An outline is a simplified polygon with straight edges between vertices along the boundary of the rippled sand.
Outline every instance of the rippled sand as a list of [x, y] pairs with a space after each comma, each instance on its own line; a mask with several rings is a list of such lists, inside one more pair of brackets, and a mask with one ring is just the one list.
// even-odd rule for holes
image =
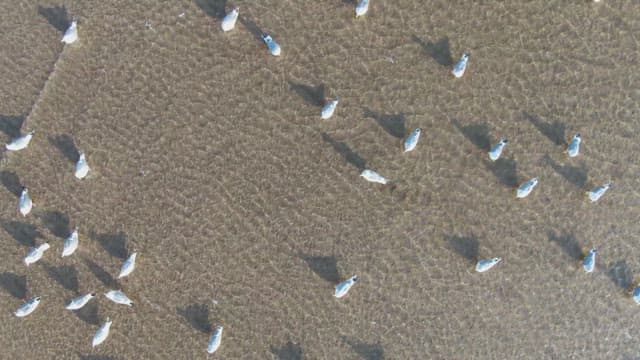
[[[219, 29], [224, 1], [74, 1], [62, 3], [18, 0], [0, 12], [0, 80], [0, 143], [30, 128], [38, 131], [28, 150], [0, 155], [0, 232], [0, 325], [2, 358], [13, 359], [521, 359], [639, 359], [639, 308], [627, 296], [640, 271], [639, 219], [639, 64], [640, 3], [633, 1], [475, 1], [373, 0], [368, 15], [356, 20], [351, 1], [236, 1], [241, 15], [236, 29], [224, 35]], [[76, 293], [121, 288], [137, 303], [133, 309], [110, 303], [102, 294], [78, 315], [63, 308]], [[29, 245], [46, 241], [53, 245], [40, 262], [27, 268], [22, 262]], [[80, 42], [64, 48], [59, 39], [69, 17], [78, 16]], [[72, 257], [61, 259], [63, 239], [75, 225], [80, 226], [80, 248]], [[139, 252], [136, 271], [123, 282], [114, 281], [122, 261], [133, 249]], [[92, 172], [84, 182], [72, 177], [77, 148], [86, 152]], [[344, 299], [332, 298], [335, 281], [355, 274], [362, 279]], [[24, 320], [12, 316], [22, 298], [42, 296], [41, 306]], [[25, 219], [16, 210], [20, 185], [28, 186], [36, 207]], [[211, 357], [205, 353], [210, 327], [225, 325], [221, 350]], [[468, 70], [461, 80], [450, 76], [451, 65], [465, 49], [472, 54]], [[91, 337], [107, 316], [114, 320], [108, 340], [92, 351]], [[583, 191], [610, 180], [615, 187], [596, 204], [588, 203]], [[587, 275], [579, 265], [582, 255], [594, 245], [600, 248], [596, 271]], [[499, 162], [490, 164], [485, 150], [502, 136], [511, 140]], [[569, 160], [561, 151], [576, 131], [584, 139], [581, 156]], [[514, 185], [535, 176], [541, 182], [528, 198], [516, 201]], [[364, 165], [395, 181], [386, 186], [368, 183], [358, 176]], [[473, 272], [475, 258], [498, 256], [505, 260], [484, 275]], [[268, 31], [282, 45], [282, 57], [271, 57], [257, 35]], [[402, 138], [417, 126], [424, 131], [414, 152], [402, 154]], [[342, 99], [331, 121], [319, 120], [324, 97]]]

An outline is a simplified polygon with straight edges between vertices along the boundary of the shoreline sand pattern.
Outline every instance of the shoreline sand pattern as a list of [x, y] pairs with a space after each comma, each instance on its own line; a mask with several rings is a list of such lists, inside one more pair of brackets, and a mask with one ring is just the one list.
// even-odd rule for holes
[[[2, 153], [0, 235], [5, 263], [0, 271], [0, 299], [4, 354], [13, 358], [87, 358], [100, 354], [114, 358], [205, 358], [210, 329], [221, 323], [225, 327], [224, 344], [214, 356], [233, 359], [530, 358], [634, 358], [640, 351], [636, 338], [639, 312], [626, 290], [637, 282], [640, 253], [634, 240], [638, 233], [638, 103], [638, 15], [640, 5], [633, 2], [585, 2], [537, 1], [521, 4], [426, 1], [372, 2], [366, 16], [355, 20], [352, 4], [337, 1], [229, 3], [242, 9], [234, 31], [219, 31], [221, 0], [162, 4], [145, 0], [128, 5], [91, 1], [66, 3], [68, 12], [79, 19], [80, 42], [62, 50], [58, 3], [18, 2], [2, 14], [3, 36], [0, 135], [5, 143], [19, 131], [38, 129], [29, 148], [15, 154]], [[82, 224], [83, 245], [68, 260], [48, 255], [26, 270], [22, 261], [30, 244], [48, 242], [56, 254], [73, 224]], [[65, 312], [64, 305], [77, 294], [112, 289], [116, 284], [131, 296], [137, 307], [125, 310], [107, 302], [89, 303], [84, 313]], [[17, 217], [15, 187], [24, 184], [38, 207], [25, 219]], [[73, 176], [75, 148], [85, 151], [92, 167], [91, 178], [78, 182]], [[354, 273], [361, 277], [356, 289], [339, 302], [331, 295], [336, 281]], [[106, 342], [92, 352], [90, 338], [108, 315], [118, 324]], [[114, 279], [125, 256], [135, 248], [141, 255], [135, 274], [117, 283]], [[42, 295], [41, 308], [21, 322], [12, 315], [22, 299]], [[514, 200], [515, 185], [536, 175], [542, 183], [524, 202]], [[491, 164], [485, 148], [503, 136], [512, 140], [503, 158]], [[583, 191], [611, 180], [617, 187], [595, 204], [590, 204]], [[284, 50], [278, 59], [269, 54], [254, 29], [272, 33]], [[567, 160], [563, 144], [578, 130], [585, 139], [578, 158]], [[463, 50], [471, 53], [469, 68], [461, 79], [452, 79], [450, 66]], [[385, 186], [367, 183], [358, 177], [365, 166], [379, 171], [395, 183]], [[501, 266], [486, 274], [474, 274], [475, 258], [502, 256]], [[320, 121], [321, 99], [340, 96], [340, 108], [329, 121]], [[423, 129], [419, 147], [402, 156], [402, 138], [418, 126]], [[599, 247], [595, 273], [584, 274], [580, 258], [593, 246]]]

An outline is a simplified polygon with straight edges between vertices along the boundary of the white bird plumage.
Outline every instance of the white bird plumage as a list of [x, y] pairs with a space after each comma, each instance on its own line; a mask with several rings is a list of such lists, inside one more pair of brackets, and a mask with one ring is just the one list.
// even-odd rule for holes
[[456, 78], [459, 78], [463, 76], [465, 72], [467, 65], [469, 57], [468, 53], [464, 52], [466, 53], [463, 53], [459, 61], [455, 64], [453, 68], [452, 73]]
[[593, 272], [595, 268], [596, 258], [597, 249], [595, 247], [590, 250], [590, 251], [584, 259], [583, 262], [583, 267], [586, 272], [589, 273]]
[[66, 309], [71, 310], [76, 310], [80, 309], [86, 305], [92, 298], [96, 296], [96, 293], [91, 293], [83, 295], [82, 295], [75, 298], [71, 300], [69, 304], [66, 307]]
[[76, 227], [73, 231], [65, 240], [63, 249], [62, 253], [62, 257], [70, 256], [71, 255], [75, 252], [78, 247], [79, 240], [78, 237], [78, 227]]
[[408, 135], [404, 142], [404, 151], [405, 153], [414, 150], [417, 145], [420, 138], [421, 133], [421, 129], [417, 128]]
[[269, 35], [265, 33], [264, 32], [261, 36], [266, 45], [267, 45], [270, 52], [273, 56], [280, 56], [281, 52], [281, 49], [278, 43]]
[[125, 277], [131, 274], [135, 268], [135, 262], [136, 260], [137, 252], [133, 252], [122, 264], [120, 272], [118, 276], [118, 279]]
[[569, 157], [575, 157], [579, 155], [580, 146], [581, 140], [581, 135], [578, 133], [576, 133], [569, 144], [567, 148], [566, 152]]
[[129, 306], [133, 306], [134, 305], [133, 301], [128, 298], [122, 291], [118, 290], [112, 290], [104, 294], [106, 297], [115, 303]]
[[19, 212], [24, 216], [25, 216], [31, 212], [33, 205], [33, 203], [29, 195], [28, 190], [25, 186], [22, 190], [19, 200]]
[[34, 129], [26, 134], [20, 136], [13, 139], [11, 142], [6, 144], [6, 149], [10, 151], [16, 151], [21, 150], [27, 148], [35, 132]]
[[356, 17], [364, 16], [368, 11], [369, 5], [369, 0], [360, 0], [357, 4], [355, 8]]
[[341, 298], [347, 294], [351, 288], [359, 279], [357, 275], [355, 275], [336, 285], [335, 290], [334, 296], [337, 298]]
[[607, 191], [612, 185], [612, 183], [608, 183], [601, 185], [594, 188], [588, 192], [587, 193], [589, 198], [591, 202], [595, 202], [599, 200]]
[[76, 178], [81, 179], [82, 179], [87, 176], [88, 173], [90, 169], [87, 162], [84, 152], [80, 152], [78, 161], [77, 161], [74, 174]]
[[639, 285], [635, 287], [632, 293], [632, 298], [636, 304], [640, 304], [640, 285]]
[[239, 7], [235, 7], [235, 8], [225, 15], [221, 23], [221, 27], [224, 32], [230, 31], [230, 30], [234, 29], [237, 19], [239, 15]]
[[337, 106], [339, 102], [339, 98], [329, 101], [323, 108], [321, 114], [321, 118], [326, 120], [332, 117]]
[[517, 190], [517, 195], [516, 193], [517, 198], [523, 198], [528, 196], [531, 192], [537, 185], [538, 183], [538, 178], [534, 178], [530, 180], [520, 185], [520, 186]]
[[490, 269], [500, 262], [502, 258], [498, 257], [495, 257], [497, 258], [486, 259], [482, 259], [477, 262], [475, 269], [476, 272], [484, 272]]
[[365, 169], [361, 172], [360, 176], [367, 180], [367, 181], [372, 182], [383, 184], [387, 184], [388, 183], [388, 179], [387, 179], [375, 171], [370, 169]]
[[32, 313], [38, 306], [41, 300], [41, 297], [36, 297], [28, 300], [24, 303], [16, 310], [14, 314], [18, 317], [24, 317]]
[[105, 323], [97, 330], [93, 338], [92, 343], [92, 347], [95, 347], [99, 345], [106, 340], [109, 334], [111, 323], [112, 325], [112, 320], [109, 319], [111, 318], [107, 318]]
[[223, 331], [223, 326], [217, 326], [214, 330], [210, 338], [208, 343], [207, 352], [211, 354], [217, 351], [219, 348], [221, 344], [221, 339]]
[[24, 259], [25, 264], [28, 266], [31, 264], [36, 262], [41, 259], [45, 251], [49, 249], [50, 245], [48, 243], [44, 243], [36, 247], [32, 248]]
[[78, 36], [77, 27], [77, 23], [76, 19], [73, 19], [70, 25], [65, 32], [61, 41], [67, 44], [71, 44], [75, 42], [77, 40]]
[[499, 159], [504, 148], [508, 142], [507, 138], [503, 138], [496, 144], [492, 147], [488, 153], [489, 157], [492, 161], [495, 161]]

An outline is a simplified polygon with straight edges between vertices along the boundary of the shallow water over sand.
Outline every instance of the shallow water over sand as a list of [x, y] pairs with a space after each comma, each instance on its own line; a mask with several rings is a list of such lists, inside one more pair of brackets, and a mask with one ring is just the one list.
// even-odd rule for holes
[[[0, 257], [0, 329], [3, 358], [102, 359], [471, 359], [634, 359], [640, 356], [638, 333], [639, 307], [627, 296], [640, 271], [639, 218], [638, 104], [639, 2], [531, 1], [525, 3], [404, 0], [389, 2], [372, 0], [367, 17], [356, 19], [349, 1], [237, 1], [241, 15], [235, 30], [225, 34], [220, 29], [221, 1], [136, 2], [66, 1], [68, 16], [78, 16], [80, 43], [65, 47], [59, 42], [66, 23], [60, 3], [19, 1], [0, 12], [2, 50], [0, 54], [0, 143], [31, 129], [38, 131], [28, 150], [0, 155]], [[47, 241], [53, 246], [39, 263], [26, 267], [22, 261], [29, 246]], [[71, 298], [94, 290], [101, 294], [78, 314], [63, 309]], [[80, 229], [80, 247], [72, 257], [60, 258], [64, 239], [76, 224]], [[24, 219], [18, 214], [16, 191], [28, 185], [35, 209]], [[39, 308], [25, 319], [12, 316], [24, 297], [43, 296]], [[73, 177], [77, 149], [85, 151], [92, 173], [82, 182]], [[334, 283], [357, 273], [361, 279], [342, 300], [333, 298]], [[109, 338], [93, 351], [90, 339], [107, 316], [114, 319]], [[205, 353], [210, 329], [224, 324], [222, 346], [214, 356]], [[271, 57], [257, 36], [260, 30], [272, 34], [282, 47], [282, 57]], [[138, 251], [136, 272], [116, 283], [121, 263], [132, 250]], [[131, 309], [109, 302], [102, 293], [120, 288], [137, 304]], [[596, 205], [588, 202], [584, 191], [611, 180], [615, 185]], [[596, 272], [586, 275], [579, 261], [592, 245], [599, 248]], [[581, 155], [570, 160], [563, 154], [565, 144], [577, 131], [583, 136]], [[368, 183], [358, 176], [365, 165], [394, 181], [386, 186]], [[450, 67], [465, 50], [472, 54], [464, 78], [454, 80]], [[414, 152], [402, 154], [402, 138], [417, 127], [424, 130]], [[491, 163], [485, 151], [503, 136], [510, 140], [500, 161]], [[540, 183], [527, 199], [515, 199], [516, 185], [537, 176]], [[499, 256], [504, 260], [485, 274], [474, 273], [475, 259]], [[340, 96], [340, 104], [331, 120], [319, 120], [324, 99]]]

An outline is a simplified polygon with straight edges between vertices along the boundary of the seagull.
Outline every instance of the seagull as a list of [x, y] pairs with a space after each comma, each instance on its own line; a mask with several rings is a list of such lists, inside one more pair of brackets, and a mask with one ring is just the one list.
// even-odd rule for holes
[[567, 153], [569, 157], [575, 157], [579, 154], [579, 150], [581, 141], [581, 135], [578, 133], [576, 133], [568, 146], [566, 152]]
[[334, 296], [337, 298], [341, 298], [347, 294], [351, 288], [359, 279], [357, 275], [354, 275], [348, 279], [336, 285]]
[[76, 227], [73, 231], [70, 235], [70, 236], [65, 239], [64, 246], [62, 253], [62, 257], [70, 256], [71, 255], [75, 252], [78, 247], [78, 227]]
[[455, 77], [458, 78], [462, 77], [466, 69], [469, 57], [468, 53], [464, 52], [461, 57], [459, 61], [454, 65], [452, 72]]
[[74, 43], [77, 39], [78, 38], [77, 27], [77, 22], [75, 18], [74, 18], [71, 23], [70, 25], [65, 32], [61, 41], [62, 42], [66, 44], [70, 44]]
[[87, 176], [88, 173], [90, 169], [86, 160], [85, 154], [82, 152], [79, 153], [79, 158], [76, 164], [75, 173], [75, 177], [79, 179], [82, 179]]
[[356, 14], [356, 17], [363, 16], [368, 12], [369, 2], [369, 0], [360, 0], [356, 6], [355, 10]]
[[19, 200], [19, 210], [22, 215], [25, 216], [31, 212], [33, 205], [33, 203], [28, 193], [28, 189], [25, 187], [23, 187]]
[[487, 259], [483, 259], [478, 261], [475, 268], [476, 272], [484, 272], [490, 269], [500, 262], [501, 258], [500, 257], [496, 257], [496, 258]]
[[105, 292], [105, 296], [112, 301], [118, 304], [126, 305], [130, 306], [130, 307], [134, 305], [133, 301], [128, 298], [122, 291], [118, 290], [112, 290], [106, 293]]
[[24, 259], [25, 264], [28, 266], [31, 264], [36, 262], [41, 259], [45, 251], [51, 247], [48, 243], [44, 243], [36, 247], [32, 248], [25, 258]]
[[213, 332], [209, 340], [207, 351], [210, 354], [215, 353], [213, 352], [217, 351], [221, 344], [221, 339], [223, 331], [223, 326], [217, 326]]
[[280, 56], [281, 52], [281, 48], [280, 47], [274, 39], [269, 35], [265, 33], [264, 32], [261, 36], [263, 40], [266, 44], [267, 45], [270, 52], [273, 56]]
[[15, 312], [15, 316], [20, 317], [24, 317], [32, 313], [38, 306], [41, 300], [41, 297], [36, 297], [29, 300], [28, 300], [19, 307]]
[[588, 196], [591, 201], [591, 202], [595, 202], [599, 200], [612, 185], [612, 183], [606, 183], [606, 184], [593, 188], [591, 191], [587, 192]]
[[520, 185], [520, 186], [517, 190], [517, 198], [522, 198], [527, 197], [536, 186], [538, 183], [538, 178], [534, 178], [530, 180]]
[[635, 287], [632, 294], [632, 299], [637, 303], [635, 304], [640, 304], [640, 285], [639, 285]]
[[225, 15], [222, 21], [221, 26], [221, 27], [224, 32], [230, 31], [230, 30], [234, 29], [239, 13], [239, 7], [235, 7], [235, 8]]
[[369, 169], [366, 169], [361, 172], [360, 176], [366, 179], [367, 181], [374, 182], [382, 184], [387, 184], [388, 180], [373, 170]]
[[405, 153], [414, 150], [418, 143], [421, 133], [421, 129], [417, 128], [408, 135], [404, 142], [404, 151]]
[[321, 114], [321, 118], [326, 120], [327, 119], [331, 118], [338, 104], [339, 100], [338, 98], [328, 102], [323, 108]]
[[132, 273], [135, 268], [135, 264], [137, 253], [138, 252], [133, 252], [124, 262], [121, 267], [120, 274], [118, 275], [118, 279], [125, 277]]
[[112, 321], [107, 316], [106, 322], [98, 329], [93, 338], [92, 343], [92, 347], [95, 347], [105, 341], [109, 334], [110, 327], [112, 323]]
[[35, 133], [35, 129], [26, 134], [15, 138], [9, 143], [6, 144], [6, 149], [10, 151], [16, 151], [24, 149], [28, 146], [32, 138]]
[[495, 161], [499, 159], [504, 148], [508, 142], [507, 138], [502, 138], [498, 143], [494, 145], [488, 153], [489, 157], [492, 161]]
[[583, 261], [583, 267], [586, 272], [589, 273], [593, 272], [594, 268], [595, 268], [596, 258], [597, 249], [595, 247], [590, 250], [590, 251]]
[[67, 305], [66, 309], [71, 310], [76, 310], [80, 309], [86, 305], [91, 299], [97, 295], [98, 294], [94, 292], [79, 296], [71, 300], [71, 302]]

